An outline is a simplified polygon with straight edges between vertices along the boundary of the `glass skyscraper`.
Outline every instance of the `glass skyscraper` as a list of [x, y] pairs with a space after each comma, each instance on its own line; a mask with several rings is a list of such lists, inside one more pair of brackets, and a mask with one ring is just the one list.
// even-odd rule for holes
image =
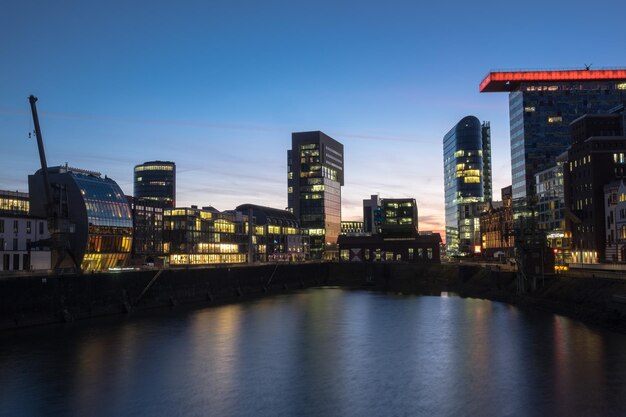
[[344, 152], [343, 145], [320, 131], [292, 133], [292, 149], [288, 151], [288, 210], [292, 212], [299, 221], [304, 233], [310, 235], [310, 254], [313, 259], [332, 259], [338, 257], [337, 240], [341, 230], [341, 187], [344, 183]]
[[444, 162], [446, 245], [448, 254], [455, 255], [472, 252], [473, 247], [480, 246], [479, 214], [484, 207], [484, 202], [491, 198], [491, 151], [490, 130], [488, 122], [481, 123], [475, 116], [467, 116], [460, 121], [444, 136], [443, 143]]
[[517, 216], [535, 205], [536, 188], [535, 183], [535, 175], [555, 165], [557, 156], [566, 151], [571, 143], [570, 123], [575, 119], [587, 113], [603, 113], [622, 103], [626, 103], [626, 70], [582, 70], [505, 72], [490, 72], [480, 85], [480, 92], [509, 92], [510, 132], [513, 206]]

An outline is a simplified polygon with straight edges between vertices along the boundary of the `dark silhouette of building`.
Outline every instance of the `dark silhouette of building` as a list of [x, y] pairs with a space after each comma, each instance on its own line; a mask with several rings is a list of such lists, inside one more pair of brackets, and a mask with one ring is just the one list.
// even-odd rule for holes
[[176, 207], [176, 166], [174, 162], [164, 161], [149, 161], [134, 167], [134, 197], [159, 202], [163, 208], [172, 208]]
[[133, 219], [133, 230], [132, 259], [136, 262], [161, 265], [164, 256], [163, 245], [163, 235], [164, 209], [161, 202], [152, 199], [136, 198], [126, 196], [131, 206]]
[[605, 235], [606, 227], [604, 187], [616, 179], [624, 178], [626, 171], [626, 139], [623, 114], [587, 114], [573, 121], [571, 125], [572, 144], [568, 152], [568, 161], [564, 171], [565, 206], [568, 211], [566, 218], [566, 229], [571, 231], [572, 257], [573, 262], [593, 263], [606, 260], [605, 253]]
[[[48, 168], [49, 177], [53, 190], [53, 198], [58, 207], [58, 212], [74, 226], [69, 235], [69, 243], [71, 251], [83, 271], [98, 271], [124, 266], [130, 257], [133, 229], [131, 208], [122, 191], [115, 181], [96, 172], [72, 168], [66, 165]], [[29, 176], [30, 211], [32, 215], [42, 218], [47, 216], [43, 174], [40, 168], [34, 175]]]
[[310, 236], [310, 254], [313, 259], [333, 259], [337, 257], [337, 239], [340, 233], [341, 209], [341, 187], [344, 183], [344, 152], [343, 145], [320, 131], [292, 133], [292, 149], [288, 151], [288, 210], [293, 213], [299, 221], [304, 233]]
[[467, 116], [459, 121], [443, 138], [445, 202], [446, 247], [448, 255], [460, 255], [474, 253], [476, 249], [480, 247], [479, 214], [487, 208], [485, 202], [492, 197], [491, 184], [491, 169], [490, 128], [488, 122], [481, 123], [477, 117]]
[[520, 216], [532, 217], [536, 202], [535, 175], [555, 165], [556, 158], [571, 145], [570, 123], [585, 113], [605, 113], [615, 106], [626, 102], [626, 69], [610, 70], [585, 70], [526, 71], [490, 72], [481, 83], [479, 88], [481, 92], [509, 92], [512, 181], [513, 204], [516, 218]]

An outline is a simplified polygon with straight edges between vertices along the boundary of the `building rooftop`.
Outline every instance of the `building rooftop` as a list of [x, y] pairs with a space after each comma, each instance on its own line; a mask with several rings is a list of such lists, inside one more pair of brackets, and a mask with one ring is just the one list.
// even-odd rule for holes
[[563, 70], [514, 71], [501, 71], [491, 72], [484, 78], [479, 87], [479, 92], [507, 92], [516, 91], [521, 83], [526, 82], [555, 82], [578, 81], [599, 81], [622, 80], [626, 81], [626, 68], [619, 69], [585, 69]]

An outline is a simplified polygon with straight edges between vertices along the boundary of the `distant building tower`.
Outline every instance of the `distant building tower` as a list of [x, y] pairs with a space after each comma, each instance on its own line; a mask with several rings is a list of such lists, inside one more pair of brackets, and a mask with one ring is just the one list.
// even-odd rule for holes
[[586, 113], [605, 113], [617, 105], [626, 103], [626, 69], [604, 70], [581, 69], [577, 70], [523, 71], [490, 72], [480, 84], [479, 88], [480, 92], [509, 92], [510, 132], [513, 205], [515, 217], [531, 215], [530, 211], [535, 209], [535, 175], [555, 165], [557, 157], [572, 144], [569, 124]]
[[[482, 124], [477, 117], [467, 116], [457, 123], [443, 138], [444, 166], [446, 243], [448, 255], [468, 254], [480, 249], [479, 214], [487, 208], [485, 195], [491, 198], [491, 169], [490, 130], [488, 122]], [[488, 161], [485, 170], [485, 159], [486, 154]]]
[[337, 240], [341, 230], [341, 187], [344, 183], [344, 152], [343, 145], [320, 131], [300, 132], [292, 134], [292, 149], [288, 151], [288, 210], [292, 212], [299, 221], [304, 233], [310, 235], [310, 254], [313, 259], [332, 259], [338, 257]]
[[174, 162], [164, 161], [149, 161], [134, 167], [134, 197], [146, 200], [151, 200], [159, 202], [163, 208], [174, 208], [176, 205], [176, 166]]

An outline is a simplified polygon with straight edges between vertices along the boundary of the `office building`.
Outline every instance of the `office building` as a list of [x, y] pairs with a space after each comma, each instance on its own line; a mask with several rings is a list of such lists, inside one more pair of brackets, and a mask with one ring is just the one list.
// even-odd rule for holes
[[380, 208], [382, 212], [382, 218], [379, 227], [379, 232], [384, 234], [401, 233], [405, 232], [411, 234], [418, 229], [418, 212], [416, 200], [411, 198], [397, 199], [392, 199], [386, 198], [381, 200], [381, 204]]
[[605, 113], [615, 106], [626, 102], [626, 69], [608, 70], [586, 70], [524, 71], [490, 72], [481, 83], [479, 88], [480, 92], [509, 92], [510, 133], [513, 203], [516, 218], [522, 215], [529, 216], [535, 209], [536, 200], [535, 175], [555, 165], [556, 158], [570, 147], [571, 141], [569, 125], [581, 115], [595, 113]]
[[344, 183], [344, 152], [343, 145], [320, 131], [292, 133], [292, 149], [288, 151], [288, 210], [294, 214], [299, 221], [304, 233], [309, 235], [310, 241], [310, 254], [313, 259], [336, 259], [338, 255], [337, 248], [337, 239], [341, 230], [341, 187]]
[[[118, 184], [111, 179], [96, 172], [73, 168], [66, 166], [49, 167], [48, 172], [53, 194], [54, 201], [62, 218], [68, 220], [71, 225], [68, 237], [70, 250], [83, 271], [100, 271], [124, 266], [130, 257], [133, 229], [131, 208]], [[36, 217], [43, 218], [47, 216], [43, 174], [41, 169], [29, 177], [30, 213]], [[53, 265], [57, 262], [53, 258]]]
[[[448, 255], [466, 255], [480, 251], [480, 239], [479, 214], [487, 208], [485, 195], [491, 198], [491, 173], [490, 128], [487, 122], [482, 123], [475, 116], [467, 116], [459, 121], [444, 137], [443, 142], [444, 168], [445, 204], [446, 248]], [[488, 155], [487, 169], [485, 169], [485, 155]]]
[[176, 166], [174, 162], [164, 161], [149, 161], [134, 167], [134, 197], [158, 202], [164, 208], [172, 208], [176, 207]]
[[[200, 209], [196, 206], [184, 208], [166, 209], [164, 213], [164, 240], [163, 247], [169, 264], [173, 266], [248, 263], [248, 217], [239, 212], [220, 212], [212, 207], [204, 207]], [[255, 252], [265, 252], [265, 248], [260, 245]], [[253, 235], [258, 235], [261, 231], [253, 230]]]
[[252, 261], [268, 262], [279, 261], [302, 261], [308, 258], [308, 237], [302, 234], [298, 221], [291, 212], [274, 208], [250, 204], [244, 204], [237, 207], [236, 211], [240, 212], [249, 218], [255, 231], [250, 248], [254, 249], [251, 256]]

